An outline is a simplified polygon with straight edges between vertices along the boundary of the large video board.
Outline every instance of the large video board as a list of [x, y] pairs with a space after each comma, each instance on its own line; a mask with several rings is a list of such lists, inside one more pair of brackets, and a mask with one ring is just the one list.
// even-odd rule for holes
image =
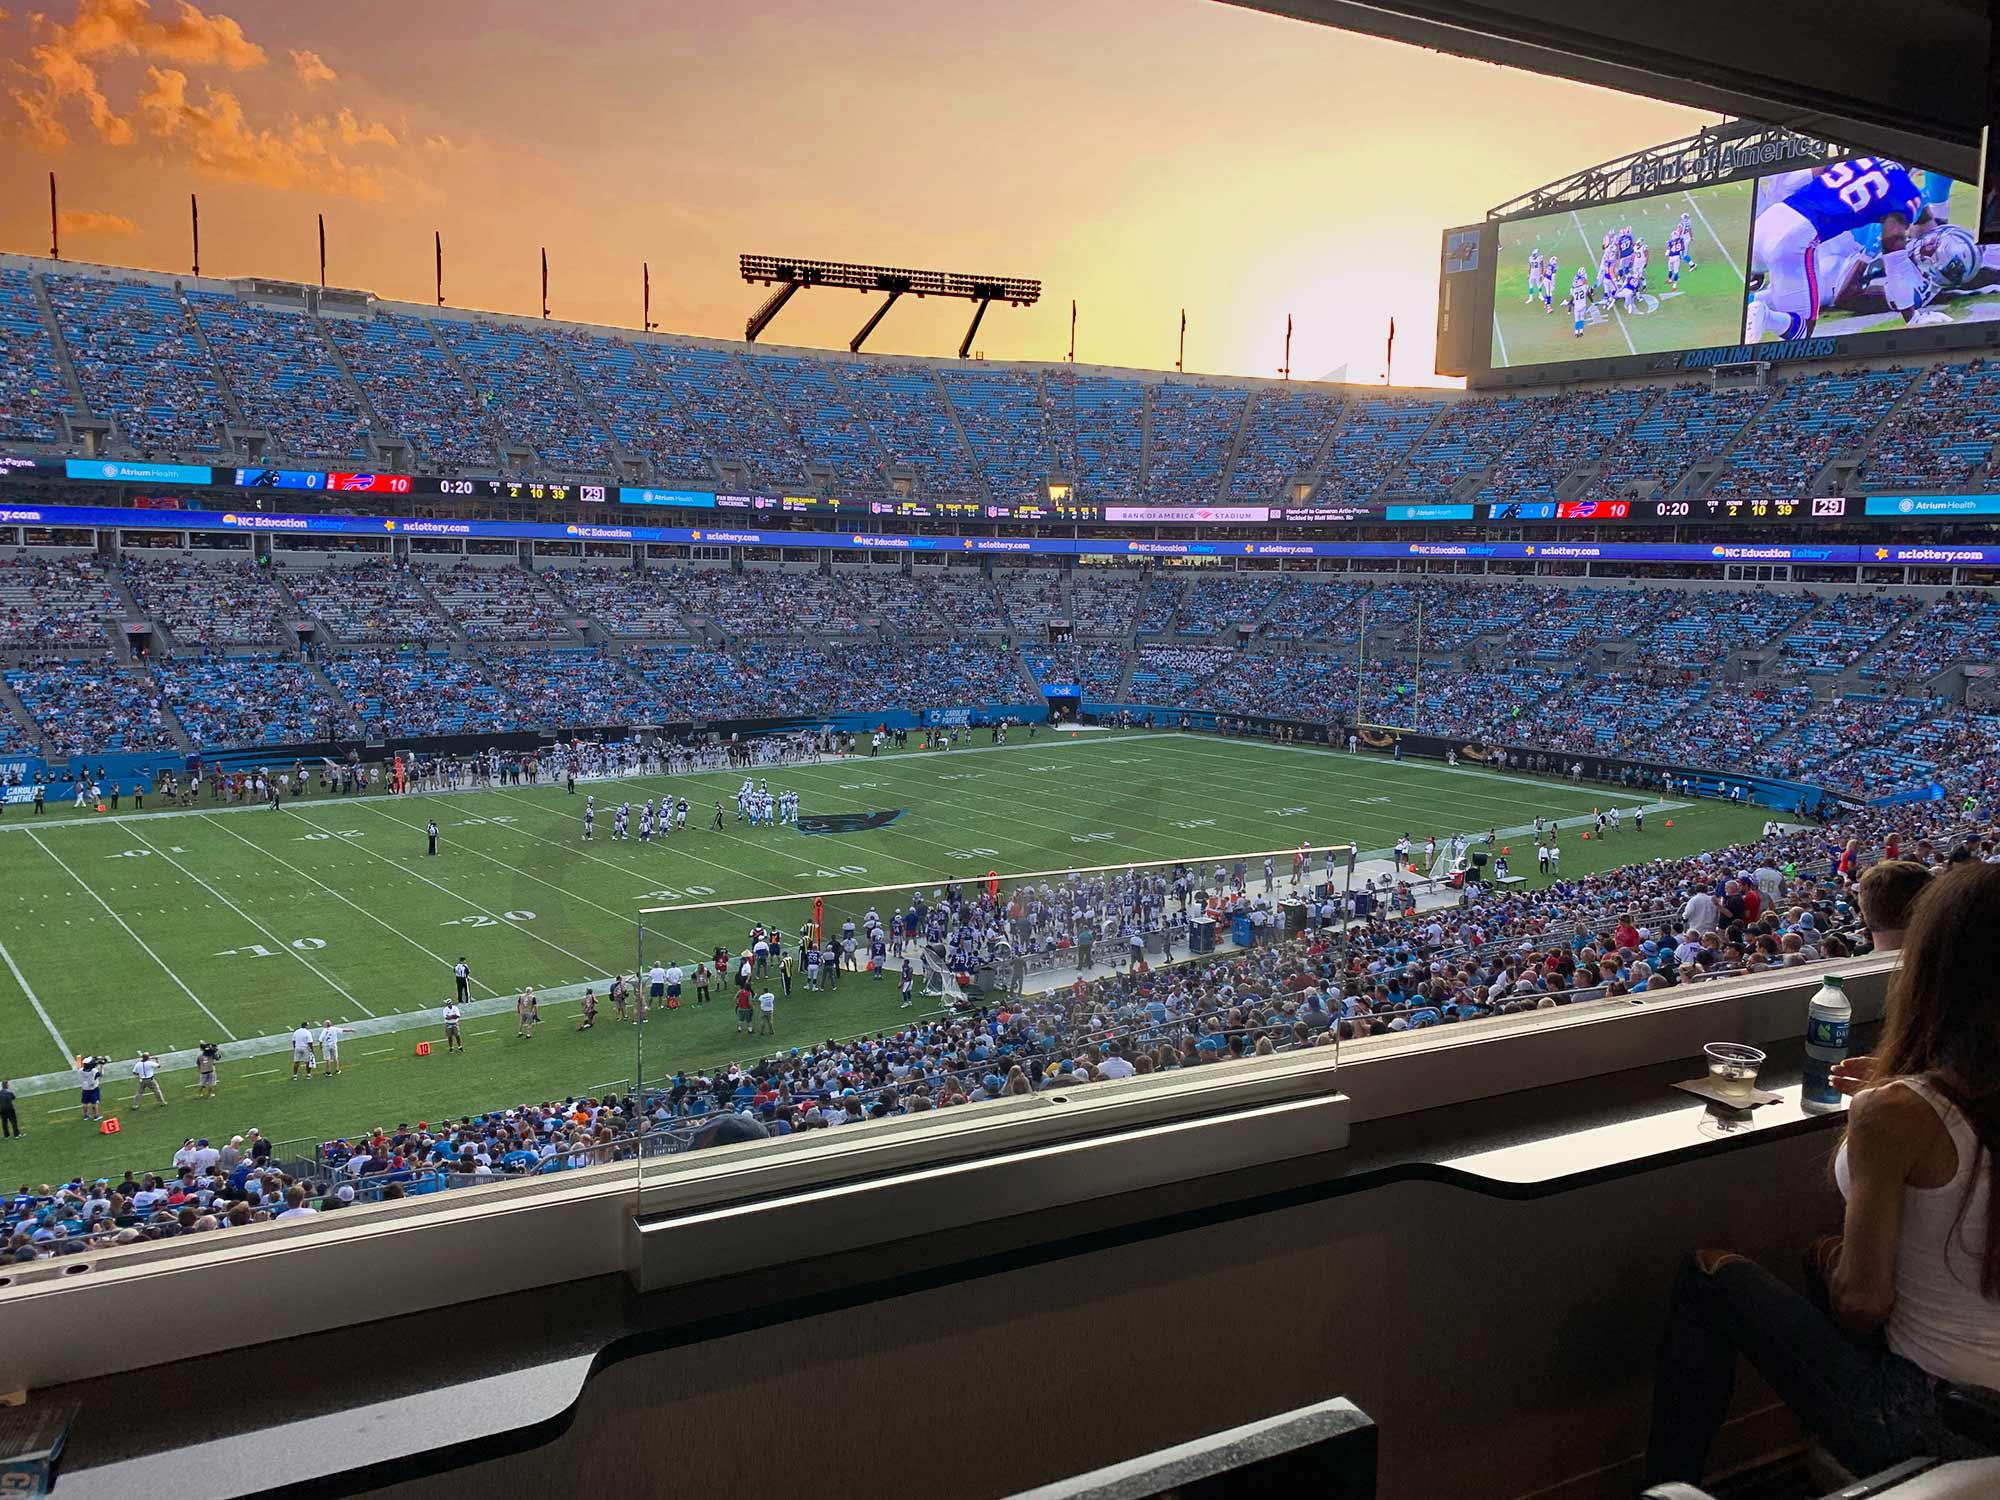
[[1993, 320], [2000, 309], [2000, 253], [1975, 243], [1976, 189], [1945, 176], [1880, 158], [1860, 157], [1837, 162], [1819, 172], [1795, 171], [1766, 176], [1757, 182], [1755, 227], [1750, 252], [1750, 284], [1741, 343], [1768, 343], [1806, 336], [1835, 337], [1893, 332], [1906, 328]]
[[1744, 180], [1501, 223], [1490, 363], [1494, 368], [1657, 353], [1736, 342], [1741, 329], [1754, 185]]
[[[1799, 169], [1497, 223], [1489, 360], [1490, 370], [1559, 366], [1698, 352], [1735, 358], [1867, 356], [1872, 336], [2000, 320], [2000, 246], [1977, 245], [1975, 188], [1937, 173], [1877, 157], [1859, 156]], [[1786, 346], [1761, 357], [1747, 346]]]

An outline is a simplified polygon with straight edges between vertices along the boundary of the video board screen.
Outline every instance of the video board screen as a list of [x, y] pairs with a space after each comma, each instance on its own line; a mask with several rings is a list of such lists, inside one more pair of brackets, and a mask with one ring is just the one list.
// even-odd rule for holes
[[1746, 281], [1743, 261], [1750, 239], [1754, 186], [1748, 179], [1500, 223], [1491, 352], [1493, 368], [1668, 352], [1737, 342], [1741, 330]]
[[1750, 345], [1812, 335], [1834, 337], [2000, 319], [2000, 250], [1976, 244], [1976, 188], [1937, 173], [1880, 157], [1854, 157], [1819, 170], [1777, 173], [1759, 179], [1742, 342]]

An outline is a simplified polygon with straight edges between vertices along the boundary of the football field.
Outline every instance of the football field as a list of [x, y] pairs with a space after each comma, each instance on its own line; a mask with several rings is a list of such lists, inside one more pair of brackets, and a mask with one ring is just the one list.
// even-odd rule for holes
[[[1010, 746], [904, 753], [763, 770], [773, 790], [797, 789], [806, 818], [833, 818], [833, 831], [743, 826], [733, 816], [739, 772], [670, 777], [401, 797], [319, 798], [278, 810], [201, 808], [118, 816], [10, 808], [0, 822], [0, 1071], [13, 1079], [26, 1138], [0, 1142], [0, 1176], [14, 1182], [163, 1167], [184, 1138], [259, 1129], [277, 1140], [332, 1135], [549, 1098], [636, 1076], [639, 1028], [618, 1023], [606, 1005], [592, 1031], [576, 1031], [580, 988], [633, 969], [641, 908], [746, 898], [753, 904], [647, 918], [647, 956], [692, 965], [720, 944], [739, 951], [755, 919], [796, 932], [814, 894], [875, 886], [900, 888], [827, 901], [829, 922], [876, 905], [886, 919], [915, 887], [983, 876], [1349, 842], [1382, 852], [1398, 838], [1500, 829], [1502, 844], [1535, 818], [1580, 819], [1615, 800], [1609, 789], [1259, 742], [1159, 733], [1017, 736]], [[1566, 871], [1715, 847], [1756, 833], [1762, 811], [1707, 803], [1666, 811], [1601, 843], [1565, 836]], [[122, 1130], [105, 1137], [81, 1119], [70, 1059], [183, 1053], [205, 1040], [224, 1044], [219, 1100], [196, 1099], [191, 1060], [172, 1059], [163, 1078], [171, 1104], [132, 1109], [130, 1081], [107, 1076], [104, 1102]], [[894, 982], [849, 974], [834, 992], [809, 995], [799, 981], [777, 1012], [777, 1045], [794, 1046], [907, 1020]], [[714, 1004], [672, 1012], [644, 1028], [644, 1077], [756, 1055], [757, 1043], [735, 1037], [731, 997], [718, 989]], [[341, 1077], [292, 1082], [287, 1035], [295, 1024], [331, 1019], [348, 1028]], [[669, 792], [691, 803], [688, 829], [648, 844], [611, 838], [612, 806]], [[441, 1039], [440, 1013], [461, 955], [474, 974], [464, 1053], [416, 1056], [416, 1043]], [[541, 1032], [517, 1037], [512, 997], [529, 984], [545, 994]], [[1532, 840], [1515, 839], [1513, 866], [1533, 879]], [[595, 840], [581, 839], [585, 793], [597, 797]], [[439, 854], [426, 855], [425, 822], [441, 826]]]
[[[1663, 352], [1738, 342], [1741, 336], [1752, 183], [1747, 181], [1501, 224], [1492, 353], [1494, 367]], [[1650, 248], [1645, 291], [1632, 315], [1594, 302], [1581, 337], [1576, 337], [1566, 301], [1575, 269], [1581, 264], [1595, 286], [1603, 236], [1627, 224]], [[1526, 284], [1528, 256], [1535, 248], [1559, 258], [1553, 310], [1545, 311], [1539, 298], [1529, 303]], [[1668, 287], [1667, 237], [1683, 212], [1690, 215], [1694, 269], [1683, 269], [1678, 288]]]

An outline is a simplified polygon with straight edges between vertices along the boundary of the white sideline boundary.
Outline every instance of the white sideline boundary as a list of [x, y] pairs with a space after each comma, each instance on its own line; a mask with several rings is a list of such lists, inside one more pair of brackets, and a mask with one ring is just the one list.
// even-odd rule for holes
[[166, 975], [217, 1027], [231, 1041], [237, 1040], [236, 1034], [221, 1020], [137, 932], [86, 882], [30, 830], [29, 836], [66, 874], [110, 916], [155, 963]]
[[0, 943], [0, 958], [42, 1022], [65, 1060], [73, 1060], [77, 1055], [70, 1048], [8, 950]]

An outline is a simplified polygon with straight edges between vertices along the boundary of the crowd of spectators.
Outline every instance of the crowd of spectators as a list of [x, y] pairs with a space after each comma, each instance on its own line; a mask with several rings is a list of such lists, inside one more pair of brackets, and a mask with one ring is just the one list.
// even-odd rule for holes
[[0, 647], [34, 649], [53, 647], [103, 647], [106, 643], [106, 622], [123, 619], [128, 610], [102, 564], [90, 556], [20, 557], [0, 562]]
[[[1316, 474], [1322, 500], [1441, 496], [1466, 476], [1488, 471], [1482, 501], [1553, 500], [1570, 477], [1597, 468], [1589, 495], [1669, 494], [1694, 464], [1725, 458], [1707, 496], [1740, 500], [1799, 490], [1833, 458], [1858, 457], [1868, 484], [1912, 489], [1992, 483], [2000, 410], [1991, 361], [1800, 374], [1772, 388], [1622, 387], [1544, 395], [1468, 396], [1192, 385], [1167, 374], [1134, 377], [917, 365], [699, 345], [586, 327], [405, 311], [331, 317], [231, 295], [96, 275], [40, 273], [87, 405], [147, 454], [213, 454], [233, 417], [272, 433], [278, 452], [334, 461], [366, 458], [370, 435], [410, 441], [418, 460], [451, 471], [492, 468], [506, 445], [524, 445], [549, 471], [610, 477], [616, 453], [650, 462], [657, 482], [720, 480], [729, 464], [749, 483], [777, 493], [825, 478], [847, 495], [885, 494], [891, 474], [908, 472], [925, 496], [1007, 504], [1046, 500], [1051, 475], [1078, 482], [1088, 500], [1208, 504], [1220, 498], [1273, 502], [1286, 482]], [[31, 442], [60, 442], [67, 396], [57, 347], [42, 324], [33, 273], [7, 271], [0, 286], [0, 432]]]
[[1768, 499], [1776, 495], [1812, 493], [1811, 484], [1830, 459], [1857, 448], [1915, 379], [1914, 371], [1892, 366], [1886, 369], [1815, 373], [1790, 380], [1759, 414], [1729, 456], [1728, 465], [1704, 496], [1717, 499]]
[[89, 411], [115, 420], [132, 446], [143, 454], [212, 454], [220, 450], [224, 425], [228, 418], [214, 366], [197, 342], [186, 307], [174, 290], [149, 283], [50, 274], [42, 278]]
[[1317, 391], [1263, 388], [1254, 393], [1227, 489], [1231, 500], [1271, 503], [1281, 498], [1282, 487], [1310, 473], [1327, 438], [1339, 420], [1342, 409], [1337, 401]]
[[186, 645], [216, 646], [246, 643], [269, 643], [286, 635], [287, 602], [264, 567], [247, 560], [235, 563], [204, 563], [175, 558], [150, 558], [128, 551], [121, 560], [125, 583], [148, 619], [166, 626], [176, 642]]
[[629, 639], [683, 638], [688, 632], [686, 596], [674, 586], [674, 573], [668, 569], [649, 568], [635, 569], [629, 565], [589, 564], [550, 570], [544, 575], [555, 593], [578, 615], [592, 617], [612, 636]]
[[1767, 389], [1719, 388], [1704, 383], [1675, 386], [1605, 448], [1596, 481], [1589, 493], [1593, 498], [1620, 498], [1629, 494], [1637, 483], [1652, 483], [1660, 495], [1669, 494], [1692, 465], [1723, 450], [1771, 396]]
[[1891, 414], [1872, 443], [1860, 476], [1871, 488], [1912, 489], [1961, 487], [1988, 475], [1995, 441], [2000, 439], [2000, 365], [1984, 357], [1961, 363], [1939, 363], [1928, 369], [1915, 393]]
[[387, 434], [407, 439], [422, 463], [446, 469], [471, 468], [491, 471], [498, 461], [498, 445], [486, 417], [432, 331], [431, 321], [405, 315], [378, 314], [366, 319], [326, 319], [325, 328], [367, 400], [386, 426]]
[[582, 397], [567, 369], [538, 332], [507, 323], [438, 319], [433, 325], [476, 394], [480, 409], [501, 433], [532, 449], [547, 468], [560, 473], [605, 473], [611, 468], [611, 445], [597, 408]]
[[467, 562], [454, 565], [419, 565], [415, 571], [423, 586], [471, 641], [573, 639], [561, 601], [544, 586], [541, 577], [513, 565], [491, 566]]
[[1862, 677], [1897, 685], [1900, 690], [1913, 691], [1954, 662], [1990, 663], [2000, 658], [2000, 593], [1959, 590], [1933, 602], [1908, 618], [1884, 638], [1877, 653], [1860, 668]]
[[1546, 426], [1556, 417], [1554, 396], [1503, 396], [1462, 400], [1447, 407], [1403, 468], [1384, 484], [1383, 495], [1431, 499], [1448, 492], [1461, 477], [1486, 470], [1522, 436]]
[[966, 497], [976, 493], [971, 457], [935, 372], [927, 367], [880, 364], [869, 361], [844, 361], [831, 366], [853, 412], [873, 431], [891, 471], [904, 467], [912, 471], [924, 494]]
[[844, 388], [825, 363], [811, 357], [766, 355], [747, 361], [747, 368], [797, 447], [830, 472], [836, 494], [881, 493], [885, 488], [885, 478], [875, 436], [850, 405], [852, 387]]
[[286, 573], [283, 580], [305, 614], [321, 622], [336, 640], [346, 643], [382, 643], [415, 644], [447, 638], [451, 628], [438, 613], [410, 569], [385, 561], [349, 566], [300, 569]]
[[159, 657], [152, 664], [162, 702], [168, 706], [198, 752], [263, 745], [278, 746], [330, 741], [340, 737], [343, 727], [334, 704], [309, 666], [294, 657], [275, 654]]
[[1163, 383], [1153, 387], [1143, 494], [1148, 503], [1172, 505], [1211, 505], [1216, 503], [1227, 456], [1236, 440], [1246, 405], [1246, 392], [1238, 389]]
[[61, 412], [69, 405], [68, 392], [56, 359], [55, 347], [42, 320], [29, 275], [16, 269], [0, 269], [0, 441], [11, 443], [55, 444], [62, 436]]
[[164, 715], [162, 690], [151, 674], [110, 660], [47, 660], [8, 668], [3, 675], [56, 757], [91, 756], [106, 753], [171, 749], [176, 742]]
[[1544, 500], [1553, 496], [1571, 474], [1599, 461], [1663, 393], [1660, 387], [1625, 386], [1560, 393], [1501, 456], [1478, 498], [1493, 503]]
[[524, 726], [521, 713], [506, 691], [490, 682], [472, 661], [441, 652], [408, 650], [345, 653], [327, 658], [326, 669], [340, 693], [343, 704], [365, 731], [399, 737], [510, 731]]
[[276, 308], [213, 292], [186, 292], [186, 303], [247, 424], [270, 433], [273, 453], [302, 459], [357, 460], [367, 457], [369, 425], [321, 337], [320, 320], [298, 310]]

